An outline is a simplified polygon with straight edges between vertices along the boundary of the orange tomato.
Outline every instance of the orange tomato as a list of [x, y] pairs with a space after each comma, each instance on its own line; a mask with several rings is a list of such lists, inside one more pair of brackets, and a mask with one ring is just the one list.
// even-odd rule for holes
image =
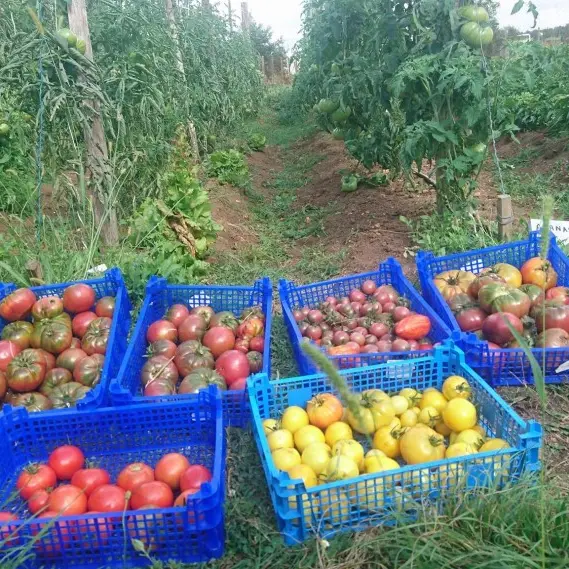
[[472, 273], [468, 271], [454, 270], [456, 271], [446, 271], [438, 275], [434, 279], [434, 284], [441, 293], [443, 297], [447, 302], [460, 293], [468, 293], [469, 288], [471, 283], [475, 280], [476, 276]]
[[549, 290], [557, 285], [558, 276], [557, 273], [549, 261], [538, 257], [527, 260], [521, 268], [521, 272], [524, 284], [534, 284], [545, 290]]
[[324, 393], [315, 396], [308, 402], [306, 410], [311, 424], [323, 430], [333, 423], [341, 420], [343, 413], [343, 406], [339, 399], [330, 393]]

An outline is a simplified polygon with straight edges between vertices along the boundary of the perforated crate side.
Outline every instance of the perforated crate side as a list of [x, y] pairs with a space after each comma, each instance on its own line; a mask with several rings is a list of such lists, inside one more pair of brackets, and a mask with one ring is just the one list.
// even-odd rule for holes
[[[522, 349], [509, 349], [489, 350], [487, 342], [479, 340], [474, 334], [461, 334], [459, 325], [447, 304], [433, 282], [433, 277], [443, 271], [464, 269], [477, 273], [484, 268], [499, 262], [509, 263], [519, 268], [530, 258], [538, 256], [540, 251], [540, 232], [531, 232], [527, 240], [437, 258], [431, 252], [419, 252], [417, 256], [417, 266], [423, 294], [428, 303], [440, 314], [454, 332], [453, 336], [458, 345], [464, 350], [468, 363], [475, 369], [494, 387], [530, 385], [535, 383], [530, 363]], [[563, 363], [569, 360], [569, 349], [564, 348], [533, 349], [534, 355], [540, 364], [545, 360], [545, 381], [550, 384], [569, 382], [569, 373], [556, 373], [557, 368]], [[558, 246], [555, 237], [551, 236], [548, 258], [557, 272], [559, 286], [569, 286], [569, 261]]]
[[[152, 277], [147, 286], [146, 296], [121, 367], [110, 387], [110, 396], [114, 405], [153, 403], [157, 401], [178, 401], [193, 397], [193, 395], [177, 395], [161, 397], [143, 397], [140, 379], [140, 372], [146, 360], [145, 356], [147, 348], [146, 331], [150, 324], [162, 318], [172, 304], [182, 303], [190, 307], [208, 304], [217, 312], [227, 310], [239, 315], [244, 308], [257, 305], [261, 306], [265, 315], [265, 338], [263, 360], [263, 372], [270, 376], [271, 370], [272, 286], [269, 278], [260, 279], [251, 286], [171, 285], [165, 279]], [[235, 427], [246, 427], [249, 422], [249, 405], [245, 391], [229, 391], [222, 391], [222, 399], [226, 424]]]
[[[180, 562], [203, 562], [222, 555], [224, 550], [223, 506], [225, 489], [225, 462], [226, 444], [220, 396], [215, 388], [202, 391], [194, 400], [177, 403], [158, 403], [154, 405], [99, 409], [86, 413], [77, 411], [29, 414], [25, 409], [11, 409], [0, 418], [4, 441], [0, 461], [1, 499], [3, 504], [9, 503], [22, 519], [29, 515], [22, 500], [14, 497], [15, 482], [23, 466], [33, 461], [45, 461], [51, 451], [59, 445], [73, 443], [82, 449], [86, 457], [109, 471], [114, 481], [122, 468], [131, 462], [140, 461], [154, 467], [159, 458], [169, 452], [181, 452], [194, 464], [202, 464], [212, 470], [212, 481], [202, 486], [199, 492], [188, 497], [186, 508], [167, 508], [133, 512], [62, 517], [57, 526], [51, 526], [32, 551], [36, 556], [18, 566], [34, 568], [41, 566], [52, 569], [62, 569], [66, 567], [120, 567], [146, 564], [146, 559], [136, 552], [131, 539], [137, 539], [148, 545], [152, 539], [152, 557], [164, 561], [174, 559]], [[24, 543], [46, 526], [48, 522], [28, 519], [14, 524], [15, 533]], [[67, 540], [65, 529], [83, 527], [78, 537]]]
[[[443, 495], [464, 485], [465, 489], [475, 490], [515, 481], [540, 470], [539, 451], [542, 441], [541, 428], [536, 422], [524, 422], [494, 390], [465, 363], [464, 354], [450, 345], [435, 349], [433, 357], [425, 357], [415, 360], [402, 360], [378, 366], [341, 371], [352, 391], [358, 392], [376, 388], [389, 392], [397, 392], [404, 387], [414, 387], [419, 390], [434, 386], [440, 389], [445, 378], [454, 373], [466, 377], [473, 389], [473, 400], [480, 411], [479, 421], [491, 436], [505, 438], [513, 447], [509, 449], [408, 467], [379, 474], [364, 475], [354, 480], [336, 482], [306, 489], [302, 481], [291, 481], [288, 475], [275, 469], [262, 426], [263, 419], [278, 416], [288, 405], [304, 406], [311, 397], [321, 392], [335, 391], [325, 376], [320, 374], [271, 382], [265, 377], [257, 376], [249, 381], [248, 390], [251, 404], [254, 435], [263, 459], [264, 468], [280, 530], [287, 544], [292, 545], [315, 535], [326, 537], [341, 531], [350, 531], [384, 523], [392, 523], [404, 513], [412, 517], [425, 501], [441, 505]], [[343, 507], [345, 495], [350, 507]]]
[[[293, 282], [282, 279], [279, 284], [279, 292], [287, 331], [293, 347], [293, 352], [301, 373], [312, 374], [318, 371], [312, 362], [301, 350], [302, 336], [293, 316], [293, 309], [306, 306], [315, 307], [325, 300], [327, 296], [346, 296], [354, 288], [360, 287], [364, 281], [370, 279], [375, 281], [377, 285], [392, 285], [401, 295], [408, 299], [413, 310], [420, 314], [428, 316], [432, 324], [432, 329], [429, 336], [434, 342], [440, 342], [450, 337], [451, 331], [406, 278], [400, 265], [395, 259], [390, 258], [379, 265], [377, 271], [349, 276], [322, 282], [305, 285], [297, 285]], [[340, 369], [381, 364], [394, 359], [422, 357], [429, 351], [412, 351], [410, 352], [389, 352], [373, 354], [359, 354], [355, 356], [330, 356]]]
[[[52, 295], [62, 297], [64, 290], [73, 284], [84, 283], [92, 286], [95, 291], [97, 300], [105, 296], [114, 296], [116, 300], [113, 322], [109, 337], [107, 352], [99, 384], [77, 403], [77, 408], [84, 410], [96, 408], [108, 403], [108, 392], [111, 379], [117, 374], [127, 347], [131, 318], [131, 304], [121, 271], [117, 267], [106, 271], [102, 278], [75, 281], [30, 287], [37, 297], [40, 298]], [[11, 283], [0, 288], [0, 301], [19, 287]], [[0, 317], [0, 333], [8, 323]], [[52, 411], [44, 411], [45, 414]]]

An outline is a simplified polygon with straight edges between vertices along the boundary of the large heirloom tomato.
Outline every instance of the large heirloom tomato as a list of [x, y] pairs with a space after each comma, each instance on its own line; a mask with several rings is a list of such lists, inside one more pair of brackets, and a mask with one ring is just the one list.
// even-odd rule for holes
[[18, 354], [22, 352], [22, 348], [18, 344], [13, 341], [7, 340], [2, 340], [0, 343], [0, 371], [5, 372], [7, 369], [10, 363]]
[[[2, 331], [2, 340], [6, 340], [11, 341], [18, 345], [22, 350], [30, 347], [30, 338], [33, 331], [33, 326], [30, 322], [22, 321], [18, 321], [8, 324]], [[1, 363], [0, 368], [1, 370]]]
[[514, 336], [509, 327], [507, 322], [521, 335], [523, 332], [523, 325], [520, 319], [509, 313], [497, 313], [489, 316], [483, 323], [482, 330], [485, 338], [491, 342], [501, 346], [514, 340]]
[[225, 352], [233, 349], [235, 345], [235, 336], [233, 331], [228, 327], [219, 325], [221, 326], [215, 326], [209, 329], [205, 334], [202, 341], [205, 346], [210, 349], [214, 357], [217, 358]]
[[328, 393], [323, 393], [317, 395], [307, 402], [306, 410], [310, 424], [324, 430], [333, 423], [341, 420], [343, 413], [343, 407], [339, 399], [332, 394]]
[[229, 386], [236, 381], [242, 378], [247, 378], [250, 374], [250, 365], [247, 356], [238, 350], [230, 350], [221, 355], [216, 362], [215, 368], [218, 373], [225, 378], [226, 381]]
[[24, 393], [14, 396], [11, 401], [11, 405], [25, 407], [30, 412], [36, 412], [48, 410], [52, 408], [52, 404], [48, 397], [38, 392], [30, 392], [28, 393]]
[[514, 266], [510, 264], [506, 263], [498, 263], [487, 269], [483, 270], [483, 274], [494, 274], [499, 276], [510, 286], [515, 288], [519, 288], [522, 284], [522, 276], [519, 270]]
[[109, 296], [105, 296], [99, 300], [96, 304], [95, 308], [95, 312], [98, 317], [106, 317], [113, 318], [116, 302], [116, 298]]
[[358, 402], [359, 408], [357, 414], [348, 408], [346, 415], [347, 421], [354, 430], [361, 434], [371, 435], [377, 431], [380, 427], [390, 424], [395, 416], [395, 409], [389, 399], [384, 397], [381, 393], [371, 390], [358, 395]]
[[105, 355], [107, 348], [110, 332], [112, 325], [112, 319], [105, 317], [101, 317], [93, 321], [89, 326], [82, 340], [82, 348], [88, 355], [99, 354]]
[[209, 326], [211, 328], [220, 327], [224, 327], [229, 329], [235, 334], [239, 326], [239, 321], [232, 312], [227, 311], [223, 311], [215, 314], [211, 319]]
[[59, 409], [75, 407], [77, 402], [85, 397], [85, 396], [91, 389], [76, 382], [69, 382], [54, 388], [49, 397], [52, 403], [54, 408]]
[[162, 381], [166, 381], [172, 385], [175, 386], [178, 380], [179, 372], [175, 364], [169, 359], [162, 356], [156, 356], [149, 359], [142, 368], [141, 375], [141, 382], [144, 387], [148, 386], [149, 384], [158, 380]]
[[94, 289], [86, 284], [80, 283], [66, 288], [63, 295], [63, 302], [65, 310], [73, 314], [89, 311], [94, 306], [96, 297]]
[[479, 274], [472, 282], [469, 287], [469, 295], [473, 298], [477, 300], [480, 289], [484, 286], [490, 284], [506, 284], [505, 279], [501, 275], [496, 272], [487, 271]]
[[189, 309], [185, 305], [181, 304], [175, 304], [170, 307], [165, 316], [165, 319], [173, 323], [177, 329], [187, 317], [189, 314]]
[[528, 315], [531, 306], [531, 302], [529, 296], [523, 292], [508, 285], [498, 284], [491, 284], [483, 287], [479, 292], [478, 298], [481, 308], [489, 313], [506, 312], [520, 318]]
[[540, 305], [536, 305], [532, 310], [531, 315], [535, 320], [538, 331], [541, 332], [545, 329], [557, 328], [562, 329], [569, 333], [569, 305], [564, 304], [564, 300], [557, 298], [559, 299], [546, 301]]
[[65, 368], [71, 372], [73, 372], [78, 362], [87, 357], [87, 354], [83, 350], [74, 348], [69, 348], [60, 354], [57, 358], [56, 363], [57, 367]]
[[12, 322], [25, 319], [30, 313], [33, 306], [36, 301], [36, 295], [30, 289], [22, 288], [15, 291], [0, 301], [0, 317], [7, 321]]
[[448, 301], [457, 294], [463, 293], [467, 293], [470, 286], [476, 277], [472, 272], [457, 270], [455, 271], [447, 271], [437, 275], [434, 279], [434, 283], [437, 288], [445, 300]]
[[521, 271], [524, 284], [534, 284], [547, 291], [557, 285], [558, 276], [557, 273], [549, 261], [537, 257], [529, 260], [522, 266]]
[[197, 368], [184, 378], [179, 387], [178, 392], [180, 394], [196, 393], [200, 390], [206, 388], [210, 385], [215, 385], [222, 390], [226, 390], [227, 386], [224, 378], [215, 371], [208, 368]]
[[400, 451], [403, 458], [407, 464], [414, 465], [438, 460], [442, 460], [445, 456], [445, 450], [444, 437], [429, 427], [423, 426], [415, 426], [408, 430], [400, 439]]
[[97, 314], [89, 311], [80, 313], [75, 316], [72, 321], [72, 329], [74, 334], [79, 338], [83, 338], [91, 323], [98, 318]]
[[46, 322], [36, 326], [31, 338], [31, 342], [34, 347], [38, 347], [52, 354], [60, 354], [70, 347], [73, 337], [71, 328], [65, 324], [47, 319]]
[[163, 339], [169, 340], [175, 342], [178, 340], [178, 331], [175, 325], [168, 320], [158, 320], [150, 325], [147, 331], [147, 341], [150, 343]]
[[23, 351], [14, 358], [7, 367], [6, 378], [8, 385], [12, 391], [21, 392], [35, 391], [40, 386], [44, 379], [46, 372], [46, 365], [43, 355], [34, 349], [28, 349]]
[[34, 321], [39, 321], [53, 318], [59, 315], [63, 312], [63, 302], [59, 297], [55, 296], [42, 297], [34, 303], [31, 312]]
[[62, 368], [54, 368], [46, 373], [45, 377], [39, 389], [39, 392], [47, 397], [49, 397], [55, 388], [72, 381], [72, 374], [68, 369]]
[[[565, 305], [569, 305], [569, 287], [559, 286], [561, 287], [555, 287], [548, 290], [546, 294], [546, 299], [548, 300], [561, 299]], [[9, 337], [5, 339], [10, 339]]]
[[78, 362], [73, 371], [73, 377], [75, 381], [87, 387], [92, 388], [96, 386], [100, 381], [105, 362], [105, 357], [100, 354], [92, 354], [94, 355], [83, 358]]
[[193, 370], [200, 368], [208, 368], [213, 369], [214, 365], [214, 357], [209, 349], [196, 340], [188, 340], [178, 346], [174, 362], [181, 376], [185, 377], [190, 374]]
[[553, 328], [544, 331], [537, 336], [535, 345], [539, 348], [556, 348], [561, 347], [566, 349], [569, 345], [569, 335], [564, 329]]
[[198, 314], [191, 314], [185, 318], [178, 328], [179, 341], [184, 342], [192, 340], [201, 340], [207, 329], [206, 321]]
[[[525, 284], [521, 286], [518, 289], [527, 294], [530, 299], [532, 308], [536, 305], [540, 304], [544, 301], [546, 297], [544, 293], [543, 289], [536, 285], [530, 284]], [[552, 291], [556, 289], [551, 289], [548, 294]], [[551, 298], [547, 298], [548, 300]]]

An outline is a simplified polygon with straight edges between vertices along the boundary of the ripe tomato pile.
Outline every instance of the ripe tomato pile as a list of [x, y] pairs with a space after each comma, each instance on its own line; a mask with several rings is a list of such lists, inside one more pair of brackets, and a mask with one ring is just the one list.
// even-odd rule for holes
[[454, 313], [461, 330], [474, 333], [482, 339], [487, 340], [491, 349], [520, 347], [509, 326], [514, 328], [530, 346], [550, 348], [569, 346], [569, 287], [557, 287], [558, 274], [549, 262], [538, 257], [528, 260], [519, 270], [510, 264], [500, 263], [481, 271], [478, 275], [465, 271], [448, 271], [435, 276], [434, 283]]
[[[434, 388], [425, 389], [422, 393], [412, 388], [404, 388], [397, 394], [390, 395], [379, 389], [369, 390], [359, 394], [356, 402], [345, 408], [339, 399], [330, 393], [318, 394], [308, 402], [305, 409], [295, 406], [286, 408], [281, 417], [264, 420], [263, 425], [275, 467], [288, 473], [291, 479], [302, 479], [307, 488], [339, 480], [349, 480], [363, 475], [397, 469], [405, 465], [425, 464], [443, 459], [472, 455], [481, 452], [511, 448], [506, 440], [488, 437], [485, 429], [478, 422], [478, 412], [471, 400], [471, 387], [465, 378], [456, 375], [446, 378], [440, 391]], [[332, 504], [328, 493], [312, 495], [312, 512], [319, 504], [322, 516], [349, 514], [350, 505], [375, 506], [383, 499], [384, 484], [370, 480], [355, 483], [347, 494], [335, 494]], [[428, 465], [419, 472], [395, 477], [392, 482], [401, 491], [417, 491], [421, 485], [428, 485], [431, 472]], [[455, 482], [462, 471], [460, 465], [454, 464], [441, 471], [441, 482]]]
[[[73, 516], [91, 512], [100, 514], [130, 510], [148, 510], [175, 507], [185, 507], [188, 496], [199, 492], [202, 484], [213, 480], [209, 469], [203, 465], [193, 464], [182, 454], [172, 453], [163, 455], [154, 468], [142, 462], [126, 464], [113, 484], [109, 472], [102, 468], [86, 466], [85, 457], [80, 448], [70, 445], [57, 447], [50, 455], [47, 463], [34, 463], [27, 466], [19, 475], [16, 485], [21, 498], [26, 501], [30, 516], [35, 516], [39, 521], [62, 516]], [[64, 545], [74, 540], [81, 541], [90, 533], [95, 538], [108, 539], [113, 524], [101, 517], [93, 520], [83, 520], [73, 523], [58, 522]], [[140, 538], [141, 527], [148, 531], [148, 545], [153, 545], [159, 534], [148, 523], [136, 525], [137, 515], [127, 520], [127, 528], [132, 530], [132, 537]], [[44, 553], [55, 553], [60, 546], [39, 541], [36, 545]], [[20, 519], [13, 512], [0, 512], [0, 524]], [[59, 544], [57, 529], [53, 526], [53, 541]], [[42, 528], [38, 523], [37, 529], [32, 529], [32, 533], [39, 533]]]
[[31, 412], [72, 407], [99, 383], [105, 359], [115, 305], [115, 298], [108, 296], [96, 301], [96, 291], [89, 285], [80, 283], [66, 287], [62, 298], [49, 296], [38, 299], [32, 290], [23, 288], [15, 291], [0, 302], [0, 317], [9, 322], [2, 331], [0, 343], [0, 400], [15, 406], [24, 406]]
[[209, 306], [194, 307], [190, 310], [181, 303], [170, 307], [164, 318], [151, 324], [147, 331], [148, 351], [149, 359], [143, 367], [140, 376], [145, 396], [162, 396], [195, 393], [209, 385], [216, 385], [223, 390], [245, 390], [247, 377], [262, 370], [264, 345], [265, 318], [260, 307], [253, 306], [245, 309], [239, 318], [229, 311], [216, 312]]
[[297, 309], [292, 312], [303, 336], [325, 348], [330, 355], [348, 355], [364, 353], [393, 352], [400, 352], [432, 349], [433, 345], [428, 337], [431, 330], [431, 323], [428, 317], [414, 312], [409, 309], [407, 300], [401, 297], [392, 285], [377, 286], [373, 280], [367, 280], [358, 288], [351, 290], [348, 296], [342, 297], [329, 296], [318, 307]]

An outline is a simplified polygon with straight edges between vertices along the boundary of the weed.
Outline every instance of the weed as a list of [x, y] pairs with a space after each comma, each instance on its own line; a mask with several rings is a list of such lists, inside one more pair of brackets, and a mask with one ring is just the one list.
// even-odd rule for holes
[[209, 175], [216, 178], [222, 184], [230, 184], [238, 187], [242, 187], [248, 182], [249, 176], [249, 170], [244, 155], [233, 149], [226, 151], [218, 151], [209, 156], [208, 171]]

